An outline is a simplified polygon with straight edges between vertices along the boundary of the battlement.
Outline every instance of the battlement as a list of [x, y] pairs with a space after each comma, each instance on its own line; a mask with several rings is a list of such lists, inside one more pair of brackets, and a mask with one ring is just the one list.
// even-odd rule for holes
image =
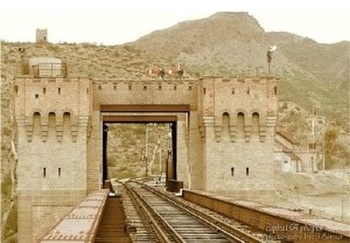
[[197, 108], [197, 92], [198, 80], [188, 79], [163, 79], [154, 80], [143, 79], [127, 80], [93, 80], [94, 106], [99, 107], [100, 104], [135, 104], [133, 105], [142, 104], [183, 104], [190, 105], [192, 110]]
[[93, 82], [94, 86], [96, 86], [98, 90], [108, 89], [119, 90], [141, 90], [145, 91], [150, 90], [154, 91], [159, 90], [157, 91], [182, 90], [194, 90], [193, 88], [198, 84], [198, 80], [191, 79], [185, 80], [174, 79], [158, 80], [152, 79], [132, 80], [128, 80], [123, 79], [119, 80], [94, 80]]
[[273, 84], [277, 85], [279, 80], [279, 78], [272, 76], [267, 76], [249, 77], [245, 76], [245, 77], [236, 76], [228, 77], [207, 76], [205, 76], [200, 79], [201, 80], [205, 82], [206, 81], [216, 81], [214, 82], [220, 81], [224, 83], [235, 84], [240, 85], [238, 84], [253, 85], [269, 85]]
[[200, 92], [199, 91], [200, 97], [199, 98], [202, 102], [202, 111], [204, 116], [212, 116], [210, 115], [220, 116], [226, 112], [231, 116], [235, 116], [240, 112], [244, 114], [251, 113], [259, 111], [270, 116], [277, 116], [277, 104], [279, 92], [278, 87], [278, 79], [268, 76], [269, 77], [251, 78], [228, 78], [206, 77], [202, 79], [199, 86]]
[[268, 75], [250, 76], [246, 75], [242, 76], [243, 75], [225, 76], [218, 76], [206, 75], [200, 78], [201, 79], [217, 79], [232, 80], [236, 80], [243, 81], [252, 80], [256, 81], [261, 80], [267, 80], [265, 79], [272, 80], [279, 80], [279, 78], [272, 75]]
[[31, 119], [34, 113], [38, 113], [43, 117], [48, 116], [49, 113], [55, 113], [57, 117], [62, 117], [64, 113], [69, 112], [72, 117], [85, 116], [89, 116], [91, 112], [92, 93], [91, 90], [91, 80], [83, 78], [40, 78], [20, 77], [15, 79], [14, 84], [14, 96], [16, 101], [15, 106], [17, 117], [26, 117], [26, 119]]
[[278, 87], [278, 79], [269, 76], [256, 78], [243, 78], [233, 77], [229, 78], [215, 77], [205, 77], [201, 79], [184, 79], [150, 80], [146, 79], [138, 80], [115, 79], [111, 80], [81, 78], [45, 77], [20, 77], [15, 79], [14, 91], [16, 99], [16, 114], [24, 116], [32, 116], [34, 112], [46, 114], [53, 112], [62, 114], [68, 111], [74, 115], [89, 116], [92, 104], [126, 104], [131, 102], [135, 104], [165, 104], [170, 103], [191, 105], [192, 109], [199, 107], [199, 111], [202, 116], [209, 116], [220, 117], [225, 113], [235, 118], [240, 112], [247, 117], [256, 112], [263, 117], [277, 117], [277, 104], [279, 92]]

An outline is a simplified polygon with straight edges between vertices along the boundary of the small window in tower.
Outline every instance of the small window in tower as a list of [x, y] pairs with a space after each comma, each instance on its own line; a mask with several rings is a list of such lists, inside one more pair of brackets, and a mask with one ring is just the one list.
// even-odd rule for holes
[[43, 176], [45, 179], [46, 175], [46, 167], [44, 167], [43, 170]]
[[250, 94], [250, 88], [248, 86], [246, 90], [247, 94]]
[[98, 89], [101, 90], [102, 90], [102, 86], [100, 85], [98, 85]]
[[88, 95], [89, 93], [89, 88], [86, 88], [86, 91]]
[[61, 174], [61, 168], [58, 168], [58, 175], [60, 178]]
[[128, 86], [129, 90], [133, 89], [132, 88], [132, 85], [130, 83]]
[[117, 88], [117, 86], [115, 85], [113, 87], [115, 91]]
[[47, 93], [46, 92], [46, 88], [44, 86], [43, 90], [43, 94]]
[[35, 98], [39, 98], [39, 95], [37, 94], [35, 94]]
[[147, 90], [147, 84], [144, 84], [143, 86], [143, 90]]
[[274, 90], [274, 95], [277, 95], [278, 93], [278, 89], [275, 85]]
[[249, 167], [246, 167], [246, 176], [249, 176]]
[[190, 83], [189, 88], [189, 90], [192, 90], [192, 85]]
[[203, 93], [206, 94], [206, 88], [203, 88]]
[[231, 176], [234, 176], [234, 167], [231, 167]]
[[162, 89], [162, 85], [160, 83], [158, 86], [159, 91], [160, 90]]
[[234, 94], [235, 94], [235, 88], [232, 88], [231, 93]]
[[18, 94], [18, 85], [15, 85], [14, 88], [16, 95]]
[[177, 90], [177, 86], [178, 85], [174, 84], [174, 90]]
[[58, 90], [58, 94], [61, 94], [61, 88], [59, 86]]

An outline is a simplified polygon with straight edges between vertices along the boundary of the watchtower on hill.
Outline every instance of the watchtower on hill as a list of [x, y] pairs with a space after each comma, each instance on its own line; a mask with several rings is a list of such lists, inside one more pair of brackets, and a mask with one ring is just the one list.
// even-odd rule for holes
[[43, 44], [48, 43], [48, 33], [47, 29], [38, 29], [40, 28], [36, 29], [36, 43], [39, 44]]

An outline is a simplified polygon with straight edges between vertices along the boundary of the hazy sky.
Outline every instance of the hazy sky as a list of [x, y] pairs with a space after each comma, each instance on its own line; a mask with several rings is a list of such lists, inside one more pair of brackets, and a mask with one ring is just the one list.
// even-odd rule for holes
[[323, 0], [319, 1], [303, 0], [206, 0], [206, 2], [195, 0], [175, 0], [171, 1], [149, 0], [61, 0], [54, 1], [45, 0], [32, 0], [28, 1], [10, 0], [4, 5], [0, 2], [0, 39], [11, 41], [35, 41], [35, 28], [48, 28], [48, 38], [50, 42], [91, 42], [107, 44], [119, 44], [132, 41], [155, 30], [170, 27], [181, 21], [205, 18], [219, 11], [244, 11], [256, 18], [265, 31], [285, 31], [311, 38], [321, 43], [332, 43], [344, 40], [350, 41], [350, 0]]

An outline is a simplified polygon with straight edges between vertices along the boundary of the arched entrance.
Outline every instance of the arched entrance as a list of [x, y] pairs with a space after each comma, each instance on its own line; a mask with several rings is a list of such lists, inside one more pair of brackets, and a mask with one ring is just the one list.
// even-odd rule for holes
[[177, 180], [178, 169], [177, 168], [178, 163], [177, 163], [179, 151], [178, 150], [178, 141], [179, 137], [178, 132], [178, 123], [179, 117], [188, 116], [189, 114], [189, 106], [185, 105], [101, 105], [101, 115], [102, 137], [102, 168], [101, 185], [108, 179], [108, 150], [107, 152], [108, 144], [108, 126], [112, 124], [168, 124], [170, 134], [169, 138], [170, 140], [168, 152], [169, 154], [165, 167], [166, 181], [173, 180]]

